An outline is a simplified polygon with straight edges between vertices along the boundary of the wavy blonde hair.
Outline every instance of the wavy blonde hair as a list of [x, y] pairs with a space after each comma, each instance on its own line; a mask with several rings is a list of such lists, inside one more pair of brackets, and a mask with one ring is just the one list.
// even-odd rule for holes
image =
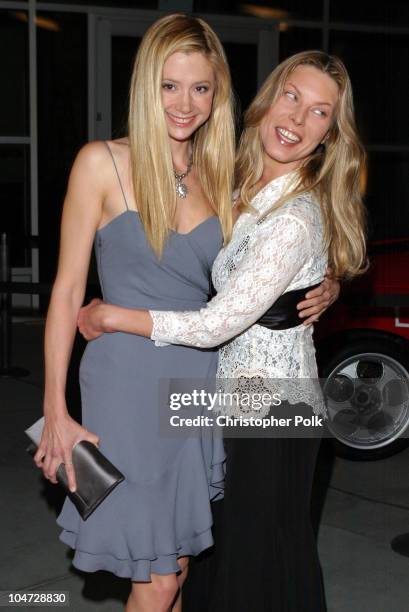
[[322, 211], [325, 241], [330, 266], [337, 277], [351, 277], [362, 272], [367, 268], [365, 242], [366, 215], [361, 196], [360, 183], [365, 171], [366, 155], [358, 135], [354, 117], [354, 109], [351, 83], [346, 68], [340, 59], [320, 51], [304, 51], [288, 58], [278, 65], [266, 80], [245, 114], [243, 131], [238, 150], [236, 164], [236, 183], [240, 191], [241, 210], [251, 209], [251, 201], [258, 189], [257, 184], [263, 173], [263, 147], [260, 135], [260, 124], [268, 111], [282, 93], [289, 75], [300, 65], [312, 66], [330, 76], [338, 85], [339, 96], [334, 118], [324, 145], [320, 146], [307, 157], [300, 167], [300, 179], [291, 192], [278, 200], [270, 210], [275, 210], [290, 199], [309, 191], [314, 191], [318, 197]]
[[159, 19], [145, 33], [137, 53], [133, 69], [130, 90], [130, 103], [128, 121], [132, 180], [135, 198], [147, 238], [155, 253], [160, 256], [173, 221], [176, 209], [175, 183], [170, 145], [162, 101], [161, 88], [163, 67], [167, 59], [176, 52], [188, 53], [201, 52], [213, 67], [216, 84], [210, 117], [194, 134], [192, 145], [193, 160], [204, 194], [215, 213], [219, 216], [225, 244], [230, 239], [232, 228], [231, 209], [235, 151], [234, 126], [231, 81], [228, 65], [222, 45], [214, 31], [201, 19], [181, 14], [172, 14]]

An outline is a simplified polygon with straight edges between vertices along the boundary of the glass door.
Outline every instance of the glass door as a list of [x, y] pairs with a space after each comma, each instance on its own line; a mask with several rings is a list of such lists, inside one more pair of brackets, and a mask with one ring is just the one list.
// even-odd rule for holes
[[[29, 11], [13, 12], [9, 10], [0, 9], [0, 44], [2, 87], [0, 122], [0, 234], [6, 234], [9, 250], [9, 262], [12, 281], [38, 281], [38, 250], [31, 248], [30, 236], [37, 233], [36, 183], [36, 170], [33, 164], [33, 151], [35, 147], [35, 141], [33, 137], [35, 118], [30, 112], [32, 108], [32, 65], [28, 64], [29, 51], [33, 36], [28, 24], [29, 18]], [[28, 295], [12, 295], [12, 305], [26, 307], [37, 306], [37, 300]]]
[[[90, 104], [89, 127], [89, 140], [116, 138], [124, 135], [126, 129], [129, 85], [133, 61], [142, 37], [147, 28], [160, 16], [160, 12], [142, 11], [131, 11], [129, 18], [98, 15], [94, 15], [90, 21], [95, 41], [94, 54], [90, 48], [90, 83], [89, 100]], [[244, 110], [267, 75], [278, 62], [278, 23], [274, 21], [262, 21], [257, 19], [228, 16], [208, 15], [198, 15], [207, 21], [218, 34], [225, 48], [232, 74], [233, 84], [241, 109]]]

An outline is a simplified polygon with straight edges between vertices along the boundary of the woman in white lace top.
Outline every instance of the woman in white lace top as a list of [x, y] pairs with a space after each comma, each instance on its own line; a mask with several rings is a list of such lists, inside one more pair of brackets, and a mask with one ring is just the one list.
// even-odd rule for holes
[[[274, 306], [282, 295], [321, 283], [328, 263], [337, 277], [351, 277], [363, 269], [365, 260], [364, 215], [359, 189], [364, 153], [355, 129], [351, 87], [345, 67], [339, 59], [317, 51], [297, 54], [280, 64], [266, 81], [247, 112], [237, 160], [237, 184], [239, 193], [233, 237], [215, 259], [212, 274], [217, 295], [198, 312], [135, 311], [94, 301], [80, 312], [79, 327], [85, 337], [91, 339], [105, 332], [122, 331], [151, 337], [162, 351], [168, 342], [206, 348], [221, 345], [218, 372], [220, 378], [235, 379], [242, 377], [309, 379], [317, 376], [312, 328], [295, 322], [277, 326], [263, 321], [266, 312], [275, 314]], [[319, 443], [318, 439], [270, 438], [226, 439], [227, 471], [222, 534], [218, 542], [220, 562], [210, 610], [219, 612], [320, 612], [324, 610], [318, 559], [309, 516], [311, 485]], [[310, 396], [293, 390], [287, 400], [308, 402]], [[300, 406], [282, 405], [287, 415], [296, 414]]]
[[308, 287], [322, 282], [327, 265], [327, 256], [323, 240], [323, 229], [319, 204], [310, 192], [290, 200], [277, 210], [268, 214], [262, 222], [258, 220], [279, 198], [289, 191], [297, 176], [297, 171], [276, 178], [266, 184], [252, 200], [252, 206], [258, 214], [251, 212], [242, 213], [236, 222], [232, 239], [226, 248], [221, 250], [213, 265], [212, 274], [214, 286], [218, 292], [205, 309], [196, 313], [152, 312], [153, 326], [151, 337], [158, 343], [178, 343], [206, 348], [220, 345], [218, 376], [222, 378], [235, 378], [242, 371], [263, 370], [266, 376], [275, 378], [312, 377], [317, 375], [312, 338], [312, 326], [301, 325], [287, 329], [273, 331], [255, 323], [284, 292]]

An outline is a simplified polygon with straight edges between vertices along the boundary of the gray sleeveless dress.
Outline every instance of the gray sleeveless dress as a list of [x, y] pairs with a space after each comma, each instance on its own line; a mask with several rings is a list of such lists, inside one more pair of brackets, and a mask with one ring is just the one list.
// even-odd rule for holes
[[[56, 523], [62, 528], [59, 538], [75, 550], [73, 565], [83, 571], [105, 570], [134, 581], [150, 581], [152, 572], [163, 575], [178, 572], [177, 557], [196, 554], [213, 545], [210, 500], [222, 496], [224, 452], [222, 438], [203, 431], [195, 436], [167, 436], [160, 432], [157, 413], [161, 410], [158, 387], [165, 378], [216, 378], [217, 352], [178, 346], [157, 347], [150, 339], [124, 333], [107, 333], [88, 343], [80, 365], [80, 377], [83, 426], [100, 436], [100, 449], [126, 477], [85, 522], [67, 496]], [[138, 213], [129, 209], [121, 186], [127, 209], [98, 231], [94, 243], [104, 301], [125, 307], [170, 310], [201, 309], [208, 299], [210, 267], [222, 245], [222, 235], [218, 217], [210, 217], [187, 234], [172, 232], [166, 243], [162, 259], [158, 261], [146, 239]]]

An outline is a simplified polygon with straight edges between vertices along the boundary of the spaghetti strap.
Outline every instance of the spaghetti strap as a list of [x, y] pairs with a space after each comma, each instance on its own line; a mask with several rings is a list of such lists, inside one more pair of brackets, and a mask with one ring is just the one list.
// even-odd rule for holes
[[129, 209], [126, 198], [122, 183], [120, 177], [116, 163], [111, 149], [107, 141], [103, 141], [107, 148], [111, 156], [115, 169], [118, 179], [125, 203], [126, 209], [129, 210]]

